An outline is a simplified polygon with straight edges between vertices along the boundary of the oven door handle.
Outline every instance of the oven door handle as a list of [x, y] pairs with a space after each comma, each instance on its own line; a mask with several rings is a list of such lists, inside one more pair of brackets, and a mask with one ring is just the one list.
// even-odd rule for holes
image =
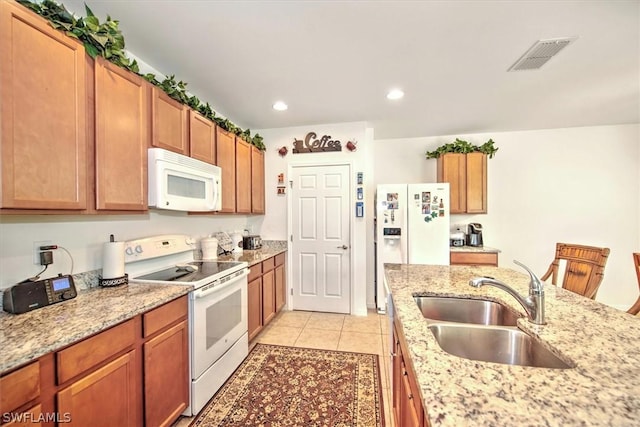
[[206, 289], [198, 289], [194, 291], [194, 296], [197, 300], [197, 298], [203, 298], [213, 293], [218, 292], [233, 285], [239, 281], [245, 279], [249, 274], [250, 269], [245, 269], [242, 273], [228, 281], [218, 286], [216, 286]]

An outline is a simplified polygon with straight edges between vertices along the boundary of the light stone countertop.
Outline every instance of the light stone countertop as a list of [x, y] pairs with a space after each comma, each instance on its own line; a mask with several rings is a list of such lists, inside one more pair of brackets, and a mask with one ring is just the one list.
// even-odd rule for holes
[[79, 341], [188, 293], [194, 287], [187, 285], [177, 285], [131, 283], [115, 287], [80, 289], [76, 298], [21, 314], [11, 314], [0, 310], [0, 373], [17, 367], [50, 352], [55, 351], [75, 342]]
[[247, 262], [250, 267], [267, 259], [284, 252], [287, 250], [286, 242], [279, 244], [272, 242], [269, 244], [264, 244], [262, 248], [257, 250], [243, 250], [240, 254], [222, 255], [218, 255], [218, 261], [234, 261]]
[[637, 345], [640, 340], [640, 319], [623, 312], [551, 285], [545, 286], [546, 300], [546, 326], [536, 326], [523, 319], [518, 320], [518, 327], [541, 341], [576, 367], [563, 370], [516, 366], [475, 361], [450, 355], [440, 348], [413, 299], [414, 295], [460, 296], [493, 300], [513, 308], [524, 316], [524, 311], [512, 296], [497, 288], [486, 286], [476, 289], [468, 285], [469, 279], [478, 276], [492, 276], [512, 286], [522, 294], [527, 294], [529, 278], [526, 274], [503, 268], [472, 266], [437, 266], [385, 264], [385, 275], [392, 293], [395, 316], [400, 320], [407, 343], [410, 360], [415, 372], [425, 408], [432, 426], [640, 426], [640, 352]]

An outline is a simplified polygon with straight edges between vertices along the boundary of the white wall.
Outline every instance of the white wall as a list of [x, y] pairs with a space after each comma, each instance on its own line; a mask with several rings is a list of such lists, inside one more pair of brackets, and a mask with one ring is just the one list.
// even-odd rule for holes
[[[367, 244], [367, 234], [373, 227], [372, 208], [373, 198], [371, 142], [373, 138], [373, 130], [367, 129], [365, 121], [350, 123], [315, 125], [301, 127], [257, 130], [264, 138], [266, 147], [265, 160], [266, 213], [260, 231], [263, 239], [288, 240], [288, 209], [287, 200], [289, 189], [289, 170], [292, 165], [334, 162], [349, 162], [352, 166], [351, 188], [352, 188], [351, 212], [353, 224], [351, 253], [352, 259], [352, 280], [353, 286], [352, 305], [352, 314], [366, 314], [367, 306], [371, 308], [375, 306], [373, 297], [372, 276], [369, 278], [368, 261], [374, 254]], [[343, 150], [339, 152], [311, 153], [292, 154], [294, 138], [304, 140], [307, 133], [314, 131], [319, 138], [326, 134], [342, 142]], [[355, 218], [355, 181], [357, 172], [363, 172], [365, 218]], [[277, 194], [277, 175], [284, 173], [287, 192], [285, 196]], [[343, 147], [349, 140], [358, 142], [356, 151], [350, 152]], [[289, 151], [285, 158], [278, 155], [278, 149], [285, 145]]]
[[[53, 243], [65, 248], [73, 255], [74, 265], [73, 272], [78, 273], [102, 268], [102, 243], [109, 241], [109, 235], [114, 234], [117, 241], [129, 240], [162, 234], [186, 234], [199, 239], [219, 231], [228, 231], [248, 229], [254, 232], [259, 232], [258, 217], [228, 215], [196, 216], [181, 212], [152, 210], [150, 213], [142, 215], [81, 215], [68, 216], [46, 215], [0, 215], [0, 288], [6, 288], [39, 272], [42, 267], [33, 263], [33, 242], [49, 240]], [[59, 273], [68, 274], [72, 265], [64, 251], [58, 250], [54, 252], [54, 262], [42, 277], [50, 277]]]
[[640, 250], [640, 125], [624, 125], [468, 135], [374, 141], [375, 183], [427, 182], [436, 180], [436, 160], [425, 160], [425, 153], [458, 137], [479, 145], [492, 138], [499, 149], [494, 158], [488, 161], [488, 215], [452, 215], [452, 224], [478, 222], [483, 225], [485, 245], [500, 249], [499, 266], [518, 269], [511, 261], [517, 259], [528, 265], [542, 276], [554, 256], [556, 242], [563, 242], [608, 247], [611, 251], [597, 300], [626, 310], [635, 300], [639, 291], [630, 253]]

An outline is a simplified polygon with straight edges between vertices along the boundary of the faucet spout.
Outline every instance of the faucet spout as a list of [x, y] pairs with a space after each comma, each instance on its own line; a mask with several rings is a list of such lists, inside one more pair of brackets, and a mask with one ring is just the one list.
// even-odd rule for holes
[[525, 297], [521, 295], [514, 289], [505, 283], [490, 277], [477, 277], [470, 280], [468, 285], [478, 288], [484, 285], [488, 285], [496, 287], [503, 290], [513, 296], [525, 310], [529, 321], [535, 324], [541, 325], [545, 324], [544, 311], [544, 290], [543, 283], [528, 267], [514, 259], [514, 263], [524, 268], [530, 274], [529, 295]]

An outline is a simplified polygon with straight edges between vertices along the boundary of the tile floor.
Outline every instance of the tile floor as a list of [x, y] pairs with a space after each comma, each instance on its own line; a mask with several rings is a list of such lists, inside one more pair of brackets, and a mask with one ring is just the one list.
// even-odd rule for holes
[[[389, 371], [390, 362], [389, 339], [389, 326], [387, 316], [381, 315], [374, 311], [369, 311], [367, 316], [356, 316], [328, 313], [297, 311], [281, 311], [250, 344], [250, 348], [258, 342], [268, 344], [369, 353], [379, 354], [381, 382], [383, 398], [385, 426], [393, 427], [390, 405], [391, 397]], [[191, 422], [192, 418], [181, 417], [173, 427], [186, 427]]]

